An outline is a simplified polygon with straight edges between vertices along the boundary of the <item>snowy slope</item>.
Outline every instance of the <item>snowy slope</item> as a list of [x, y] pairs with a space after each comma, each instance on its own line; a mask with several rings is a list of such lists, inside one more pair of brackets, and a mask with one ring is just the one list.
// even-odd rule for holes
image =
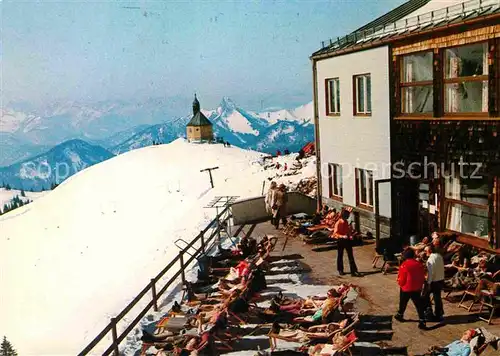
[[311, 102], [296, 108], [292, 110], [287, 110], [285, 109], [272, 111], [254, 112], [250, 113], [254, 115], [267, 121], [271, 124], [275, 124], [280, 121], [284, 121], [295, 122], [302, 124], [312, 124], [313, 118], [313, 103]]
[[26, 203], [29, 199], [29, 201], [33, 201], [39, 198], [47, 193], [48, 192], [34, 192], [26, 191], [25, 193], [25, 197], [21, 197], [21, 192], [20, 190], [12, 189], [8, 190], [4, 188], [0, 188], [0, 208], [2, 208], [3, 210], [4, 205], [11, 202], [11, 200], [17, 196]]
[[278, 121], [276, 124], [269, 127], [264, 130], [262, 130], [258, 140], [253, 144], [248, 147], [252, 149], [261, 152], [275, 153], [278, 149], [283, 152], [286, 148], [291, 152], [297, 152], [306, 144], [311, 141], [311, 127], [301, 125], [295, 122], [285, 121]]
[[[86, 169], [71, 177], [57, 188], [34, 202], [0, 217], [0, 270], [9, 272], [2, 275], [2, 302], [0, 306], [0, 335], [6, 335], [22, 355], [68, 355], [78, 353], [109, 321], [109, 317], [117, 314], [178, 251], [171, 243], [180, 237], [190, 241], [213, 216], [213, 210], [203, 208], [215, 195], [237, 195], [243, 197], [260, 195], [263, 180], [277, 173], [271, 169], [264, 170], [259, 163], [262, 154], [237, 148], [225, 148], [221, 145], [188, 144], [183, 140], [177, 140], [167, 145], [153, 146], [128, 152]], [[199, 169], [213, 166], [221, 167], [213, 173], [215, 188], [210, 190], [208, 175]], [[279, 158], [290, 161], [290, 168], [294, 156]], [[281, 179], [301, 179], [301, 175]], [[309, 167], [307, 174], [315, 171]]]
[[293, 110], [292, 109], [292, 114], [299, 122], [312, 124], [313, 123], [314, 115], [314, 110], [313, 103], [312, 101], [304, 105], [298, 107]]

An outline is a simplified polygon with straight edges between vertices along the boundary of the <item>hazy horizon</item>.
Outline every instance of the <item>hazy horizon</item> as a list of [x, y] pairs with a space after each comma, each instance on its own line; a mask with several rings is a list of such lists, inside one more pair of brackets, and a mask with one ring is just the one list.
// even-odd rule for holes
[[320, 47], [321, 41], [348, 33], [402, 3], [402, 0], [364, 1], [269, 1], [263, 2], [141, 1], [85, 3], [77, 1], [53, 2], [14, 2], [5, 0], [1, 2], [2, 20], [2, 101], [5, 107], [10, 102], [25, 103], [34, 107], [60, 102], [93, 103], [111, 101], [145, 101], [156, 98], [177, 101], [176, 110], [189, 105], [194, 93], [198, 93], [204, 108], [215, 108], [223, 96], [228, 96], [247, 110], [258, 110], [271, 107], [291, 108], [312, 101], [312, 77], [309, 56]]

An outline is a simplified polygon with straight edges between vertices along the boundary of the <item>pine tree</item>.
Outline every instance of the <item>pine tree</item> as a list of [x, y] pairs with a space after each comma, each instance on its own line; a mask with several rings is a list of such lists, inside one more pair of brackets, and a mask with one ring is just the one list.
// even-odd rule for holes
[[6, 184], [5, 187], [6, 190], [11, 190], [11, 188], [9, 184]]
[[21, 190], [21, 195], [22, 197], [26, 197], [26, 195], [24, 189]]
[[7, 340], [5, 336], [4, 335], [0, 348], [0, 356], [15, 356], [19, 355], [17, 353], [10, 342]]

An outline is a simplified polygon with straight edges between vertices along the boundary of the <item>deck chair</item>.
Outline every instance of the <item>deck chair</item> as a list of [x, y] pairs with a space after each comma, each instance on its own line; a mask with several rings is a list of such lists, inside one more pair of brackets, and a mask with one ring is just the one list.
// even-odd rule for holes
[[[458, 307], [463, 308], [470, 312], [477, 301], [476, 296], [476, 290], [478, 283], [471, 283], [463, 293], [460, 301], [458, 305]], [[465, 305], [465, 301], [468, 296], [472, 297], [472, 300], [469, 305]]]
[[[353, 318], [351, 322], [343, 328], [339, 328], [329, 333], [324, 336], [307, 335], [303, 335], [308, 339], [317, 341], [325, 339], [327, 341], [332, 339], [336, 334], [340, 333], [346, 335], [351, 332], [354, 328], [359, 322], [359, 313], [356, 313]], [[275, 334], [272, 329], [268, 334], [269, 340], [271, 347], [271, 351], [277, 347], [277, 339], [283, 340], [289, 342], [300, 342], [304, 337], [294, 337], [293, 335], [295, 332], [295, 336], [300, 330], [296, 330], [290, 331], [290, 336], [286, 336], [286, 332]], [[338, 323], [330, 323], [325, 326], [333, 325]]]
[[[345, 316], [346, 314], [347, 316], [345, 309], [344, 311], [343, 303], [346, 298], [347, 298], [347, 293], [348, 293], [350, 289], [348, 289], [340, 296], [335, 304], [326, 314], [322, 316], [322, 320], [328, 320], [333, 316], [336, 311], [338, 311], [342, 310]], [[307, 317], [302, 317], [294, 318], [293, 321], [298, 323], [301, 324], [312, 324], [311, 327], [314, 323], [313, 319], [312, 321], [312, 315], [311, 318]]]
[[346, 336], [348, 342], [342, 347], [338, 349], [334, 348], [333, 344], [323, 344], [322, 349], [318, 352], [313, 353], [309, 353], [310, 356], [329, 356], [347, 354], [352, 356], [351, 348], [353, 347], [355, 342], [357, 341], [357, 337], [354, 331], [350, 331]]

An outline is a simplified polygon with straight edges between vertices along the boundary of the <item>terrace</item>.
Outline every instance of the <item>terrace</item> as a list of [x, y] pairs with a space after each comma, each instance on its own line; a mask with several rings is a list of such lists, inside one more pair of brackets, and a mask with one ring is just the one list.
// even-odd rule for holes
[[[357, 331], [360, 342], [373, 342], [384, 348], [392, 348], [407, 347], [409, 354], [423, 354], [432, 345], [445, 345], [460, 338], [465, 329], [484, 327], [495, 335], [500, 335], [500, 322], [498, 318], [490, 325], [478, 319], [477, 307], [470, 312], [458, 307], [458, 301], [451, 303], [443, 299], [445, 312], [445, 323], [441, 325], [429, 323], [430, 330], [422, 331], [417, 328], [417, 316], [411, 302], [404, 317], [415, 322], [400, 323], [391, 319], [397, 310], [397, 304], [399, 300], [399, 289], [396, 282], [396, 273], [383, 274], [378, 270], [372, 269], [372, 262], [374, 254], [374, 243], [368, 243], [363, 246], [353, 248], [359, 270], [364, 276], [360, 278], [354, 278], [348, 275], [340, 277], [336, 275], [335, 263], [337, 254], [336, 250], [320, 252], [314, 252], [310, 245], [306, 245], [298, 238], [289, 238], [283, 251], [282, 248], [287, 237], [280, 231], [276, 231], [270, 223], [264, 222], [251, 227], [245, 227], [243, 231], [252, 229], [251, 235], [257, 237], [265, 234], [279, 236], [279, 241], [273, 254], [277, 256], [285, 255], [298, 254], [302, 256], [301, 262], [309, 267], [311, 271], [302, 276], [309, 284], [332, 285], [339, 285], [343, 283], [351, 283], [359, 287], [359, 295], [354, 306], [362, 315], [360, 324]], [[495, 355], [497, 351], [490, 347], [484, 351], [483, 356]], [[358, 349], [354, 348], [353, 353], [364, 354], [363, 348]]]

